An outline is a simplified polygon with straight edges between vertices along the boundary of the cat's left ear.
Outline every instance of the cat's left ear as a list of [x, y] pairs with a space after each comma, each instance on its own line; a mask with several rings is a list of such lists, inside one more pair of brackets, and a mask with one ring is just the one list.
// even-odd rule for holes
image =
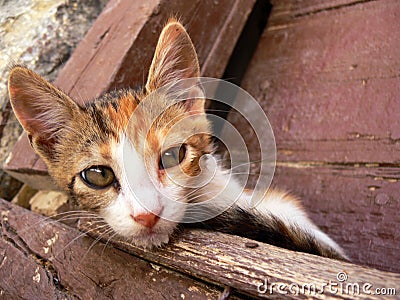
[[50, 161], [54, 155], [54, 147], [61, 138], [61, 134], [68, 126], [71, 121], [79, 110], [78, 105], [63, 92], [29, 69], [20, 66], [16, 66], [11, 69], [8, 84], [11, 105], [17, 118], [29, 136], [33, 147], [46, 161]]
[[[176, 20], [172, 18], [163, 29], [159, 38], [158, 42], [149, 72], [146, 87], [147, 92], [151, 93], [164, 86], [184, 79], [193, 78], [198, 78], [200, 75], [200, 69], [197, 54], [190, 38], [184, 27]], [[201, 92], [197, 87], [189, 91], [193, 99], [186, 102], [186, 105], [189, 111], [204, 112], [204, 105], [205, 101]]]

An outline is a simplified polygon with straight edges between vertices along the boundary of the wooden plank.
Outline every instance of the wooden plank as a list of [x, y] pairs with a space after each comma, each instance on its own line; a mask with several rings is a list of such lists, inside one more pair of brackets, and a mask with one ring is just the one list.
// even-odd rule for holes
[[[383, 288], [389, 289], [394, 286], [390, 293], [396, 293], [400, 283], [400, 274], [386, 272], [303, 253], [295, 252], [243, 238], [220, 233], [195, 230], [186, 230], [170, 244], [163, 248], [146, 251], [129, 243], [124, 239], [113, 237], [110, 241], [108, 234], [104, 235], [86, 219], [80, 226], [85, 230], [89, 230], [91, 235], [109, 242], [119, 248], [150, 261], [155, 262], [193, 277], [213, 283], [217, 283], [229, 286], [238, 292], [262, 299], [281, 299], [284, 294], [285, 299], [318, 299], [335, 298], [358, 299], [366, 296], [370, 299], [379, 299], [381, 296], [364, 291], [360, 287], [360, 294], [352, 292], [350, 286], [361, 286], [365, 284], [370, 284], [372, 293]], [[346, 286], [339, 290], [334, 288], [335, 284], [341, 285], [338, 276], [347, 278], [341, 283], [349, 284], [346, 291]], [[304, 291], [300, 290], [307, 285]], [[290, 286], [295, 287], [290, 291]]]
[[[295, 252], [243, 238], [220, 233], [197, 230], [185, 230], [175, 237], [172, 243], [162, 248], [147, 250], [137, 247], [101, 228], [102, 224], [85, 218], [81, 220], [80, 228], [92, 235], [94, 240], [70, 227], [7, 202], [0, 200], [0, 296], [32, 298], [79, 299], [110, 299], [161, 299], [216, 299], [222, 290], [215, 286], [230, 287], [234, 292], [229, 299], [238, 299], [249, 296], [256, 298], [280, 299], [283, 295], [290, 299], [324, 299], [328, 298], [349, 299], [358, 299], [366, 296], [370, 299], [379, 299], [379, 295], [369, 294], [383, 288], [392, 294], [399, 291], [400, 275], [307, 254]], [[341, 287], [337, 275], [348, 277], [342, 284], [348, 284]], [[124, 251], [118, 250], [110, 246], [112, 244]], [[365, 283], [369, 289], [365, 291]], [[105, 244], [99, 242], [100, 238]]]
[[53, 183], [47, 172], [47, 168], [44, 163], [32, 149], [26, 134], [24, 132], [20, 137], [13, 150], [7, 158], [3, 166], [3, 169], [12, 176], [34, 188], [39, 190], [42, 189], [58, 189]]
[[[321, 161], [370, 162], [392, 163], [398, 161], [398, 119], [392, 117], [398, 115], [398, 107], [395, 103], [399, 89], [397, 73], [399, 62], [396, 60], [382, 64], [378, 58], [387, 55], [394, 58], [400, 40], [390, 35], [399, 23], [395, 14], [398, 3], [394, 1], [385, 1], [365, 7], [360, 3], [370, 1], [309, 1], [274, 1], [274, 10], [257, 52], [249, 69], [244, 85], [263, 105], [273, 123], [277, 141], [279, 160]], [[389, 115], [392, 119], [380, 118], [381, 107], [394, 109]], [[366, 21], [377, 13], [386, 16], [377, 23]], [[347, 39], [340, 44], [336, 37], [345, 31], [349, 31]], [[357, 54], [363, 52], [364, 64], [354, 64], [354, 60], [360, 60]], [[379, 122], [367, 122], [367, 118], [363, 120], [363, 113], [373, 120], [384, 119]], [[374, 135], [362, 132], [370, 127], [378, 133]], [[349, 127], [349, 125], [358, 128], [361, 132]], [[340, 146], [331, 151], [339, 141]], [[354, 43], [347, 42], [354, 36]], [[335, 38], [331, 38], [331, 31], [335, 33]], [[322, 50], [326, 52], [325, 57], [321, 55]], [[332, 61], [329, 56], [338, 57]], [[324, 92], [322, 101], [320, 91]], [[355, 122], [343, 122], [349, 119]], [[339, 113], [346, 118], [338, 117]]]
[[[302, 198], [313, 219], [341, 244], [356, 263], [365, 264], [385, 270], [400, 272], [400, 262], [398, 258], [400, 247], [400, 235], [396, 230], [400, 220], [398, 214], [400, 207], [399, 180], [400, 168], [400, 61], [397, 57], [400, 46], [400, 36], [392, 34], [400, 29], [400, 2], [393, 0], [371, 1], [313, 1], [285, 1], [273, 1], [273, 8], [268, 24], [243, 81], [243, 87], [258, 100], [268, 116], [275, 133], [278, 161], [274, 185], [291, 191]], [[256, 141], [236, 115], [231, 114], [228, 119], [246, 136], [253, 160], [257, 160]], [[257, 172], [257, 166], [253, 166], [252, 172]]]
[[319, 13], [323, 13], [327, 12], [341, 9], [369, 2], [377, 0], [331, 0], [327, 1], [313, 0], [270, 0], [274, 7], [274, 18], [269, 21], [270, 25], [274, 25], [281, 22], [285, 23], [289, 18], [297, 18], [306, 16], [310, 16]]
[[[80, 103], [93, 99], [108, 90], [130, 86], [133, 87], [144, 84], [159, 34], [169, 17], [176, 15], [185, 24], [198, 52], [201, 67], [203, 76], [221, 77], [241, 32], [254, 5], [255, 0], [187, 1], [181, 1], [153, 0], [149, 1], [111, 0], [105, 8], [56, 79], [55, 84], [64, 90]], [[17, 178], [28, 183], [35, 188], [39, 188], [49, 185], [46, 166], [31, 149], [24, 135], [22, 136], [3, 168]]]
[[156, 264], [145, 261], [109, 246], [97, 242], [78, 231], [63, 224], [36, 214], [0, 199], [0, 299], [123, 299], [217, 299], [222, 290], [212, 285], [208, 285]]
[[301, 197], [312, 219], [326, 232], [343, 247], [354, 263], [356, 263], [394, 272], [400, 272], [400, 268], [398, 260], [400, 251], [400, 233], [397, 228], [400, 223], [399, 209], [400, 205], [400, 182], [394, 182], [389, 178], [382, 178], [392, 171], [398, 179], [400, 172], [396, 169], [373, 167], [329, 166], [315, 166], [291, 167], [283, 164], [278, 167], [274, 181], [280, 188], [284, 188]]
[[[281, 6], [275, 7], [269, 20], [274, 26], [269, 25], [262, 38], [260, 44], [243, 82], [243, 87], [259, 100], [268, 115], [274, 129], [279, 151], [279, 159], [287, 161], [300, 160], [317, 160], [330, 161], [392, 163], [400, 161], [400, 132], [399, 77], [400, 61], [396, 59], [400, 45], [400, 38], [391, 33], [399, 28], [400, 21], [396, 14], [400, 7], [400, 2], [391, 0], [385, 0], [351, 6], [296, 19], [288, 18], [284, 20], [279, 16], [275, 17], [275, 10]], [[298, 12], [289, 10], [291, 16]]]

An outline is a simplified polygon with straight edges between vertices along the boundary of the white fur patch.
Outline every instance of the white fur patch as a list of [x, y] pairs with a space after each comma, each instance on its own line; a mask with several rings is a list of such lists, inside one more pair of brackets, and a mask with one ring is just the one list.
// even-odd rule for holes
[[[314, 237], [321, 243], [331, 247], [337, 251], [342, 255], [346, 257], [342, 249], [326, 234], [319, 229], [308, 217], [302, 207], [297, 204], [297, 200], [293, 198], [288, 194], [277, 191], [269, 191], [265, 197], [256, 207], [257, 211], [265, 215], [272, 215], [283, 221], [286, 225], [299, 227], [300, 229]], [[240, 205], [245, 208], [249, 202], [250, 203], [248, 198], [252, 195], [246, 192], [241, 200]]]
[[[151, 180], [143, 160], [130, 141], [124, 137], [120, 139], [121, 143], [114, 145], [113, 157], [118, 165], [118, 171], [114, 170], [117, 174], [121, 188], [118, 197], [107, 206], [101, 213], [106, 222], [119, 234], [123, 236], [132, 238], [133, 243], [146, 247], [159, 246], [164, 243], [167, 243], [170, 235], [176, 227], [176, 223], [163, 219], [165, 211], [171, 213], [171, 209], [165, 209], [164, 204], [163, 197], [154, 185], [158, 183]], [[150, 211], [162, 218], [153, 227], [148, 228], [134, 221], [133, 217]]]

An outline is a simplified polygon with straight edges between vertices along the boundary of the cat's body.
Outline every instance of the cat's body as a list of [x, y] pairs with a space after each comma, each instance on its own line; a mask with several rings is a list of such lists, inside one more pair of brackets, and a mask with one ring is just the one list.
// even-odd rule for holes
[[[104, 95], [83, 107], [79, 106], [65, 94], [28, 69], [17, 66], [12, 69], [9, 80], [10, 99], [17, 117], [29, 135], [33, 146], [47, 164], [49, 172], [59, 186], [67, 191], [80, 208], [98, 212], [117, 234], [131, 238], [132, 242], [146, 247], [159, 246], [168, 242], [170, 236], [188, 213], [185, 204], [204, 203], [213, 198], [213, 202], [203, 208], [203, 212], [216, 217], [190, 225], [241, 235], [290, 249], [341, 259], [347, 259], [340, 247], [310, 221], [297, 200], [284, 192], [269, 191], [255, 208], [249, 208], [251, 192], [245, 190], [234, 180], [228, 179], [229, 173], [217, 164], [209, 182], [204, 186], [196, 185], [207, 173], [207, 164], [211, 164], [214, 150], [211, 127], [204, 113], [204, 102], [198, 89], [183, 88], [187, 100], [172, 104], [169, 96], [162, 91], [162, 87], [176, 83], [187, 78], [198, 77], [200, 72], [196, 53], [188, 35], [179, 23], [173, 20], [165, 27], [160, 37], [145, 89], [139, 92], [127, 89]], [[229, 209], [221, 209], [227, 201], [235, 202]], [[206, 167], [201, 168], [201, 158]]]

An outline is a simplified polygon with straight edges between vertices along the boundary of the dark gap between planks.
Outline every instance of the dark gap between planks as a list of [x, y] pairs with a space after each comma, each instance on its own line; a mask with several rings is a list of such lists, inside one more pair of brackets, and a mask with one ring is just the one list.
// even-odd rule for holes
[[[241, 83], [247, 68], [256, 49], [262, 34], [266, 27], [272, 8], [270, 1], [266, 0], [257, 0], [250, 14], [229, 60], [228, 64], [222, 77], [222, 79], [239, 86]], [[214, 120], [213, 124], [213, 132], [218, 136], [222, 129], [224, 124], [224, 121], [227, 117], [234, 101], [236, 95], [231, 95], [232, 102], [230, 106], [221, 102], [213, 101], [210, 105], [208, 113], [216, 115], [222, 118], [219, 122]], [[217, 90], [215, 99], [218, 99], [218, 93], [224, 92]]]

